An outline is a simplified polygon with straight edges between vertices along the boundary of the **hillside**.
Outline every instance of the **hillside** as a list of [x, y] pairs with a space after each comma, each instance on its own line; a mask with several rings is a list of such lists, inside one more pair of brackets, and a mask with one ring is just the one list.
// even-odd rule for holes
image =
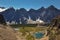
[[49, 40], [60, 40], [60, 15], [59, 15], [55, 17], [51, 22], [47, 31], [49, 32], [47, 33], [49, 36]]
[[13, 28], [9, 27], [10, 26], [0, 25], [0, 40], [17, 40], [16, 33]]

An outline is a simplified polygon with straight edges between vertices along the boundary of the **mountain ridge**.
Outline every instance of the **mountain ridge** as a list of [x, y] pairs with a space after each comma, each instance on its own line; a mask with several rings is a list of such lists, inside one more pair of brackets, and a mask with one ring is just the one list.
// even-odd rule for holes
[[[34, 21], [40, 17], [40, 19], [46, 22], [50, 22], [55, 16], [60, 15], [60, 10], [55, 7], [52, 5], [47, 8], [41, 7], [42, 8], [36, 10], [34, 9], [30, 9], [28, 12], [25, 8], [21, 8], [16, 10], [12, 7], [13, 8], [8, 8], [8, 9], [0, 13], [1, 14], [4, 16], [5, 20], [10, 22], [13, 21], [17, 22], [18, 23], [21, 21], [23, 23], [21, 24], [26, 24], [27, 23], [26, 20], [30, 18], [28, 17], [30, 16], [33, 21], [34, 19]], [[26, 19], [25, 21], [24, 19], [25, 17]], [[21, 20], [20, 20], [20, 19], [21, 19]]]

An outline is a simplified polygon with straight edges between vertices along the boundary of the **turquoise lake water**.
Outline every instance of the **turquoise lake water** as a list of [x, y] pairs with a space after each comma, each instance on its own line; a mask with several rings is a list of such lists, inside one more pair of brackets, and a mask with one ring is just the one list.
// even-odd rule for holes
[[38, 39], [42, 38], [44, 35], [43, 33], [39, 32], [35, 33], [34, 32], [34, 36]]

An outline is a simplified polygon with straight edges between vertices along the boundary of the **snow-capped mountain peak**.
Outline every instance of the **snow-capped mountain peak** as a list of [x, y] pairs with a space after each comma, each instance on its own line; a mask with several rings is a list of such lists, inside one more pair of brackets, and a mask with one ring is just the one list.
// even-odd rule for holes
[[0, 12], [2, 12], [6, 10], [7, 9], [4, 9], [0, 8]]

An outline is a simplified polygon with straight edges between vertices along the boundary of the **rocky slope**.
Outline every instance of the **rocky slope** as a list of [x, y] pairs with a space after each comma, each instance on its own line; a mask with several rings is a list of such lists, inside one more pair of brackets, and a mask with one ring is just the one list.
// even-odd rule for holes
[[60, 38], [60, 15], [58, 16], [57, 16], [52, 20], [50, 25], [47, 31], [48, 31], [49, 39], [50, 40], [60, 40], [59, 36]]
[[17, 40], [16, 33], [12, 28], [8, 26], [0, 25], [0, 40]]

